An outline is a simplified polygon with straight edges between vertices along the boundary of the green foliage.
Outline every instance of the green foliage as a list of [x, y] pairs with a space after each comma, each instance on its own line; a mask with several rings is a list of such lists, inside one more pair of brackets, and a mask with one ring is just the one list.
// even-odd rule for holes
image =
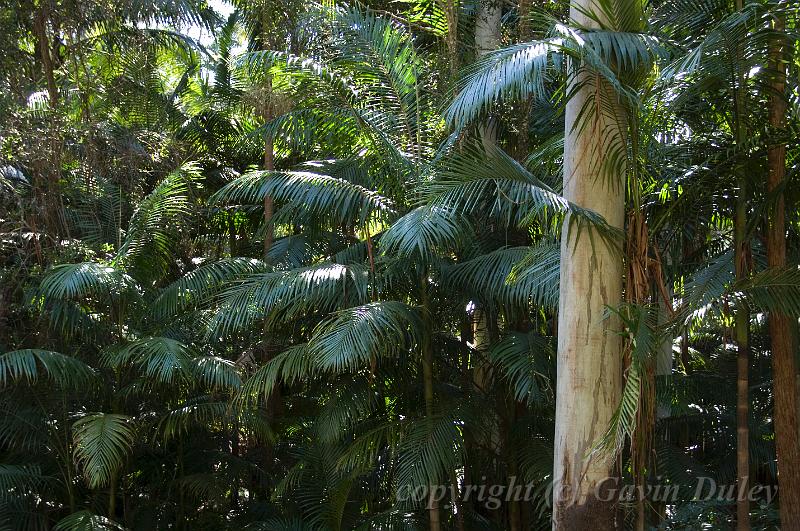
[[78, 359], [55, 352], [35, 349], [25, 349], [5, 353], [0, 356], [0, 382], [5, 386], [15, 381], [25, 381], [29, 383], [35, 383], [40, 379], [48, 379], [60, 387], [68, 387], [86, 390], [96, 377], [94, 370]]
[[76, 461], [82, 467], [84, 476], [91, 488], [108, 485], [121, 469], [134, 442], [134, 431], [130, 418], [124, 415], [105, 413], [95, 413], [83, 417], [74, 423], [73, 432], [74, 450]]
[[[757, 0], [736, 11], [731, 1], [596, 2], [595, 10], [578, 13], [583, 25], [566, 18], [569, 2], [541, 2], [533, 15], [500, 1], [502, 48], [469, 62], [481, 2], [371, 1], [357, 3], [235, 0], [225, 21], [205, 0], [15, 4], [0, 10], [0, 408], [0, 529], [109, 530], [113, 529], [396, 530], [429, 528], [427, 499], [406, 499], [400, 494], [433, 485], [448, 487], [438, 510], [443, 529], [512, 529], [549, 529], [556, 400], [557, 350], [558, 324], [561, 261], [583, 237], [618, 252], [626, 266], [625, 304], [607, 309], [625, 342], [622, 398], [597, 450], [615, 451], [627, 486], [641, 440], [652, 444], [644, 465], [647, 477], [681, 487], [676, 503], [647, 512], [648, 527], [733, 526], [732, 503], [691, 499], [699, 476], [735, 483], [736, 421], [734, 313], [746, 308], [752, 349], [749, 368], [751, 482], [770, 486], [777, 481], [770, 339], [766, 324], [774, 312], [800, 319], [797, 195], [797, 13], [788, 3]], [[609, 124], [584, 154], [625, 177], [627, 221], [622, 230], [561, 194], [565, 154], [564, 104], [581, 89], [592, 89], [576, 128]], [[768, 149], [786, 142], [788, 179], [779, 187], [786, 202], [787, 266], [767, 267], [763, 239], [778, 192], [765, 190]], [[478, 500], [451, 500], [452, 489], [515, 482], [532, 488], [534, 500], [517, 504], [504, 498], [494, 510]], [[769, 127], [773, 75], [766, 58], [776, 42], [787, 45], [786, 127]], [[735, 276], [734, 203], [746, 191], [746, 278]], [[775, 528], [777, 505], [762, 499], [752, 505], [753, 528]], [[464, 68], [453, 81], [447, 44], [453, 36]], [[773, 30], [777, 15], [786, 18], [786, 31]], [[625, 520], [632, 523], [636, 510], [625, 505]], [[638, 214], [647, 230], [634, 234]], [[451, 36], [448, 15], [458, 20]]]

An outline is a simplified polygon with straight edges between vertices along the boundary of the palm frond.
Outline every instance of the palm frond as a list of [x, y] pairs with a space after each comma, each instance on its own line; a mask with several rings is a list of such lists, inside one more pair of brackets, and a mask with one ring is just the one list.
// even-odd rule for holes
[[335, 372], [347, 370], [356, 370], [367, 365], [372, 358], [395, 355], [408, 350], [418, 342], [421, 328], [421, 318], [416, 309], [398, 301], [382, 301], [339, 311], [318, 326], [306, 347], [309, 354], [315, 358], [315, 362], [324, 370]]
[[458, 469], [463, 461], [464, 441], [459, 419], [453, 414], [441, 414], [416, 420], [400, 440], [398, 444], [397, 480], [399, 485], [406, 489], [424, 486], [439, 485], [448, 478], [451, 471]]
[[96, 374], [94, 370], [79, 359], [55, 352], [37, 349], [25, 349], [5, 353], [0, 356], [0, 383], [4, 386], [14, 381], [24, 380], [32, 384], [43, 378], [48, 378], [61, 387], [80, 389], [85, 389], [96, 380]]
[[322, 372], [316, 364], [314, 358], [309, 355], [305, 344], [294, 346], [276, 355], [263, 365], [244, 382], [236, 396], [237, 403], [246, 403], [257, 400], [261, 397], [268, 397], [278, 384], [283, 383], [290, 385], [298, 381], [311, 379]]
[[306, 171], [278, 172], [252, 171], [233, 181], [218, 191], [212, 198], [212, 202], [237, 202], [247, 204], [262, 203], [265, 197], [271, 197], [276, 201], [288, 203], [291, 208], [300, 212], [322, 217], [330, 217], [332, 222], [339, 224], [346, 222], [363, 224], [373, 216], [384, 218], [393, 214], [395, 208], [391, 200], [361, 186], [343, 179]]
[[424, 261], [430, 260], [438, 253], [455, 250], [471, 237], [471, 227], [462, 214], [455, 209], [433, 205], [424, 205], [416, 208], [403, 216], [393, 223], [388, 230], [383, 233], [380, 240], [383, 253], [403, 257], [415, 257]]
[[552, 341], [533, 332], [526, 333], [517, 333], [509, 334], [489, 350], [489, 361], [499, 368], [502, 375], [507, 378], [514, 393], [515, 400], [533, 405], [540, 404], [552, 398], [554, 376], [553, 365], [554, 358]]
[[532, 303], [552, 307], [557, 306], [559, 286], [560, 247], [554, 243], [532, 247], [502, 248], [443, 269], [443, 283], [447, 286], [454, 286], [478, 297], [481, 301], [498, 305], [526, 308]]
[[36, 489], [44, 483], [51, 482], [54, 478], [43, 475], [39, 466], [12, 464], [0, 464], [0, 498], [22, 494]]
[[536, 42], [519, 44], [488, 54], [468, 69], [462, 79], [457, 95], [445, 114], [447, 121], [459, 129], [474, 121], [502, 99], [507, 100], [522, 100], [530, 96], [547, 100], [551, 96], [546, 88], [547, 84], [555, 78], [555, 68], [554, 63], [560, 56], [563, 37], [553, 37]]
[[[565, 199], [497, 146], [471, 146], [461, 155], [452, 158], [446, 167], [439, 172], [439, 177], [421, 186], [423, 196], [430, 204], [452, 209], [463, 208], [470, 212], [483, 207], [484, 211], [497, 211], [510, 221], [524, 226], [541, 219], [547, 224], [548, 216], [568, 214], [568, 231], [576, 231], [576, 237], [591, 228], [590, 237], [595, 231], [606, 244], [618, 250], [622, 237], [621, 231], [609, 225], [604, 218], [595, 212], [581, 207]], [[516, 209], [520, 212], [514, 215], [512, 209]]]
[[199, 181], [201, 177], [200, 167], [195, 164], [188, 163], [167, 176], [137, 207], [130, 222], [127, 235], [115, 258], [115, 263], [123, 264], [146, 271], [151, 278], [156, 278], [165, 271], [173, 260], [174, 247], [180, 235], [181, 229], [185, 226], [193, 212], [190, 191]]
[[113, 267], [92, 262], [72, 264], [64, 264], [53, 267], [43, 280], [39, 288], [38, 292], [46, 301], [51, 300], [61, 301], [68, 300], [81, 300], [90, 297], [95, 297], [103, 299], [124, 296], [131, 294], [136, 295], [139, 289], [135, 280], [124, 272]]
[[87, 510], [83, 510], [71, 514], [63, 518], [56, 523], [54, 527], [54, 531], [127, 531], [126, 527], [103, 516], [97, 515]]
[[619, 405], [612, 416], [610, 424], [602, 439], [596, 445], [595, 451], [612, 451], [616, 453], [622, 450], [626, 441], [634, 438], [642, 409], [646, 407], [647, 399], [651, 390], [649, 380], [646, 374], [649, 361], [653, 359], [661, 346], [657, 312], [651, 307], [636, 305], [626, 305], [621, 308], [611, 310], [619, 316], [632, 339], [630, 362], [625, 374], [625, 381]]
[[280, 323], [299, 315], [332, 311], [352, 303], [366, 302], [368, 295], [368, 279], [366, 267], [359, 265], [347, 265], [323, 263], [311, 267], [249, 275], [243, 280], [234, 282], [220, 293], [216, 311], [209, 324], [209, 333], [213, 337], [222, 337], [237, 330], [243, 330], [266, 317], [269, 323]]
[[754, 275], [748, 279], [737, 283], [731, 288], [736, 291], [737, 298], [744, 297], [749, 304], [758, 309], [769, 312], [775, 312], [794, 317], [800, 317], [800, 269], [795, 266], [780, 268], [769, 268]]
[[94, 413], [85, 416], [74, 423], [73, 428], [74, 453], [76, 461], [80, 464], [83, 470], [83, 474], [90, 488], [95, 488], [107, 485], [123, 465], [132, 448], [134, 441], [134, 431], [130, 417], [118, 414]]
[[185, 377], [189, 369], [190, 360], [196, 356], [188, 346], [176, 340], [165, 337], [146, 337], [131, 342], [121, 347], [109, 350], [104, 357], [104, 363], [108, 366], [116, 368], [133, 365], [138, 366], [147, 380], [167, 384], [177, 384], [180, 377]]
[[164, 288], [150, 307], [154, 317], [158, 320], [163, 320], [175, 315], [186, 309], [199, 304], [225, 284], [254, 273], [263, 273], [271, 270], [266, 264], [257, 259], [242, 257], [233, 257], [213, 262], [204, 264]]
[[298, 518], [281, 518], [277, 517], [266, 520], [257, 522], [253, 522], [244, 527], [245, 531], [320, 531], [322, 528], [315, 524], [311, 523], [307, 523]]

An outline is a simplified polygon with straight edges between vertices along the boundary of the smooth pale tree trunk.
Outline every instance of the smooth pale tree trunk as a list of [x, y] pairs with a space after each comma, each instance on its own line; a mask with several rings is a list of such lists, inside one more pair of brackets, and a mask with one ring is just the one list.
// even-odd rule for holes
[[[481, 0], [476, 16], [474, 35], [476, 53], [479, 58], [497, 49], [501, 42], [501, 10], [497, 0]], [[497, 124], [495, 119], [490, 116], [485, 123], [481, 124], [478, 131], [483, 145], [487, 151], [497, 143]]]
[[[609, 478], [616, 476], [613, 452], [594, 450], [607, 429], [621, 396], [622, 374], [622, 341], [619, 334], [620, 324], [616, 318], [607, 317], [607, 307], [617, 307], [622, 300], [623, 266], [621, 252], [612, 248], [595, 234], [568, 230], [570, 221], [566, 219], [562, 230], [559, 302], [553, 497], [553, 530], [600, 529], [618, 529], [617, 505], [610, 492], [605, 492]], [[624, 113], [613, 90], [591, 71], [583, 70], [572, 83], [592, 83], [579, 89], [567, 104], [565, 114], [564, 195], [571, 202], [599, 213], [613, 227], [623, 228], [625, 201], [624, 174], [603, 163], [610, 151], [624, 145], [625, 132], [615, 125], [626, 121]], [[592, 0], [574, 0], [571, 5], [571, 18], [583, 26], [596, 27], [596, 23], [580, 12], [589, 10], [599, 14], [599, 10]], [[599, 96], [609, 104], [597, 107], [614, 109], [616, 116], [601, 114], [590, 117], [587, 123], [576, 125], [581, 111], [587, 103], [596, 104]]]
[[[501, 10], [494, 0], [481, 0], [476, 17], [474, 36], [477, 56], [480, 57], [497, 49], [500, 43]], [[491, 343], [491, 330], [496, 327], [496, 314], [478, 304], [474, 312], [474, 348], [479, 351], [484, 352], [488, 350]], [[486, 122], [478, 125], [478, 133], [484, 148], [488, 150], [497, 144], [497, 129], [493, 120], [490, 116]], [[488, 364], [482, 363], [475, 367], [473, 378], [476, 387], [488, 393], [493, 380], [491, 368]], [[485, 434], [487, 440], [492, 447], [496, 448], [500, 446], [500, 435], [493, 425], [490, 432]]]
[[496, 50], [500, 46], [501, 38], [501, 9], [499, 0], [481, 0], [477, 13], [474, 33], [476, 52], [479, 57]]
[[[797, 370], [795, 357], [792, 347], [792, 324], [788, 317], [778, 312], [772, 312], [769, 316], [769, 325], [772, 355], [774, 408], [774, 417], [780, 502], [780, 518], [785, 528], [800, 522], [800, 446], [797, 442], [799, 422], [798, 418], [796, 376]], [[769, 267], [786, 267], [785, 200], [781, 187], [785, 178], [786, 168], [786, 144], [777, 144], [768, 150], [768, 174], [767, 189], [770, 196], [776, 195], [770, 214], [767, 236], [767, 258]], [[785, 129], [786, 103], [786, 51], [781, 42], [776, 39], [770, 50], [771, 90], [769, 105], [769, 124], [777, 131]], [[782, 35], [785, 30], [785, 21], [780, 16], [775, 19], [774, 29]]]

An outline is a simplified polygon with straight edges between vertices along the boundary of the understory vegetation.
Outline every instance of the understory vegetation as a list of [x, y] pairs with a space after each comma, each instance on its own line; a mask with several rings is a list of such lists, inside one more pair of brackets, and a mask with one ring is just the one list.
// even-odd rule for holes
[[[774, 0], [373, 0], [360, 2], [284, 0], [4, 0], [0, 10], [0, 530], [293, 530], [772, 529], [800, 522], [800, 447], [798, 441], [797, 327], [800, 316], [800, 142], [800, 57], [797, 3]], [[605, 477], [612, 478], [600, 501], [590, 495]]]

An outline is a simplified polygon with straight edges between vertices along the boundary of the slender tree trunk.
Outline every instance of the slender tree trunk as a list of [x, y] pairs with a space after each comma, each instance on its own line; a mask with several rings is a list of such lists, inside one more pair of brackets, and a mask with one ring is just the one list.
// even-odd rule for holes
[[[422, 343], [423, 388], [426, 416], [429, 418], [433, 416], [434, 397], [434, 355], [432, 338], [433, 330], [430, 324], [430, 318], [428, 314], [430, 307], [427, 290], [427, 274], [423, 274], [420, 280], [421, 296], [421, 303], [426, 324]], [[436, 486], [431, 484], [428, 502], [429, 526], [430, 531], [441, 531], [441, 519], [439, 503], [435, 496]]]
[[50, 108], [54, 108], [58, 105], [59, 94], [55, 79], [53, 61], [50, 50], [49, 40], [47, 36], [47, 15], [44, 3], [38, 10], [34, 20], [33, 30], [36, 40], [43, 71], [47, 85]]
[[[264, 250], [264, 259], [268, 260], [268, 254], [274, 241], [274, 229], [272, 225], [272, 220], [274, 213], [274, 204], [272, 196], [265, 196], [264, 201], [264, 219], [265, 227]], [[266, 136], [264, 150], [264, 170], [271, 171], [275, 169], [274, 162], [274, 139], [269, 135]], [[266, 124], [274, 118], [274, 114], [271, 101], [267, 101], [263, 115]], [[268, 83], [266, 98], [271, 99], [272, 96], [271, 83]]]
[[[276, 24], [275, 7], [272, 0], [268, 0], [263, 4], [262, 16], [261, 45], [264, 50], [277, 49], [279, 30]], [[274, 228], [271, 223], [274, 213], [274, 204], [272, 196], [265, 196], [264, 201], [264, 213], [265, 233], [263, 254], [266, 261], [274, 240]], [[261, 112], [265, 124], [273, 120], [275, 115], [272, 80], [268, 77], [265, 84], [264, 96], [265, 100]], [[267, 133], [265, 140], [263, 165], [265, 170], [270, 171], [274, 170], [274, 138]]]
[[[655, 378], [653, 383], [657, 385], [659, 381], [670, 378], [673, 372], [674, 362], [673, 337], [669, 335], [663, 339], [656, 354], [655, 365]], [[658, 526], [664, 518], [666, 505], [664, 501], [656, 499], [651, 500], [650, 503], [645, 503], [646, 496], [639, 494], [637, 501], [637, 510], [638, 514], [637, 525], [638, 530], [648, 529], [647, 513], [655, 520], [654, 525]], [[673, 312], [673, 292], [671, 283], [666, 283], [663, 294], [658, 286], [653, 286], [653, 298], [658, 301], [658, 323], [660, 329], [668, 329], [668, 324]], [[669, 417], [671, 413], [669, 405], [655, 404], [655, 422]], [[646, 490], [646, 477], [641, 477], [640, 487]], [[656, 400], [655, 391], [647, 400]], [[653, 443], [647, 445], [648, 450], [653, 448]], [[655, 273], [661, 277], [662, 273], [660, 270]], [[641, 491], [646, 494], [645, 490]]]
[[[660, 346], [656, 360], [655, 373], [657, 378], [671, 377], [673, 371], [674, 363], [673, 341], [672, 337], [666, 337]], [[661, 300], [659, 304], [659, 325], [666, 327], [669, 320], [672, 314], [672, 301], [673, 291], [671, 285], [667, 285], [667, 294], [670, 299], [669, 301]], [[656, 409], [656, 418], [660, 420], [670, 417], [670, 406], [658, 405]]]
[[[790, 318], [778, 312], [773, 312], [768, 316], [772, 354], [774, 409], [774, 421], [776, 442], [781, 521], [785, 528], [800, 521], [800, 447], [797, 442], [799, 425], [798, 418], [796, 376], [797, 371], [795, 355], [792, 349], [792, 334]], [[773, 208], [770, 213], [767, 235], [767, 257], [769, 267], [786, 267], [785, 200], [781, 187], [785, 178], [786, 166], [786, 145], [782, 143], [771, 147], [768, 152], [768, 174], [767, 189], [770, 196], [775, 195]], [[777, 38], [770, 49], [770, 67], [773, 77], [771, 85], [772, 91], [769, 102], [769, 122], [776, 132], [784, 129], [786, 110], [786, 81], [785, 48]], [[782, 34], [785, 30], [785, 22], [779, 14], [774, 22], [774, 29]]]
[[[273, 224], [274, 208], [274, 199], [267, 194], [263, 201], [263, 218], [265, 226], [265, 232], [263, 246], [263, 257], [265, 262], [269, 262], [269, 253], [274, 242], [274, 228]], [[270, 11], [271, 6], [269, 1], [265, 4], [262, 38], [262, 45], [264, 49], [274, 48], [273, 39], [275, 30]], [[273, 425], [281, 400], [280, 386], [275, 386], [265, 400], [265, 406], [268, 424]], [[273, 101], [272, 80], [268, 78], [265, 87], [265, 99], [261, 114], [265, 124], [273, 120], [275, 112]], [[264, 157], [263, 162], [264, 170], [271, 171], [275, 170], [274, 157], [274, 138], [267, 133], [264, 143]], [[267, 319], [264, 324], [262, 347], [263, 351], [263, 363], [268, 363], [272, 357], [269, 347]], [[275, 449], [272, 443], [266, 443], [265, 454], [266, 467], [271, 468], [275, 459]]]
[[508, 519], [508, 531], [522, 531], [521, 516], [521, 504], [514, 490], [520, 483], [519, 470], [516, 450], [513, 444], [513, 430], [516, 419], [516, 403], [509, 390], [502, 389], [503, 395], [511, 397], [503, 401], [507, 412], [507, 419], [504, 423], [503, 444], [503, 456], [505, 461], [508, 478], [507, 484], [509, 491], [509, 495], [506, 499], [507, 503]]
[[[274, 202], [272, 196], [266, 196], [264, 199], [264, 219], [266, 234], [265, 232], [264, 245], [264, 258], [266, 260], [274, 242], [274, 228], [272, 225], [272, 221], [274, 214]], [[270, 170], [274, 170], [274, 165], [271, 160], [271, 156], [269, 165], [265, 162], [265, 169]], [[272, 150], [272, 143], [271, 139], [267, 143], [267, 149], [271, 154]], [[265, 160], [268, 158], [265, 155]]]
[[[597, 530], [616, 529], [618, 525], [617, 503], [602, 491], [606, 479], [615, 476], [615, 459], [613, 453], [593, 451], [608, 427], [621, 395], [622, 373], [622, 343], [617, 319], [605, 316], [607, 307], [618, 307], [622, 297], [623, 265], [621, 254], [595, 235], [591, 238], [586, 231], [569, 230], [570, 222], [567, 218], [562, 229], [556, 396], [553, 508], [553, 530], [593, 529]], [[571, 83], [588, 83], [580, 88], [567, 104], [564, 164], [564, 195], [570, 201], [601, 214], [612, 227], [622, 228], [624, 222], [625, 200], [624, 174], [615, 172], [604, 162], [611, 149], [624, 145], [625, 132], [615, 125], [626, 122], [624, 113], [612, 88], [593, 72], [581, 69]], [[581, 13], [588, 10], [601, 13], [592, 0], [572, 0], [571, 17], [583, 26], [596, 27], [596, 23]], [[587, 102], [605, 110], [589, 119], [589, 123], [576, 125]], [[608, 116], [610, 107], [617, 116]], [[596, 98], [603, 98], [603, 106]]]
[[116, 501], [117, 493], [118, 471], [114, 471], [111, 476], [110, 481], [109, 492], [108, 515], [111, 520], [116, 520]]
[[527, 42], [531, 37], [531, 33], [530, 14], [532, 6], [532, 0], [519, 0], [518, 6], [519, 28], [520, 38], [522, 42]]
[[[526, 99], [522, 106], [523, 117], [520, 125], [519, 140], [518, 148], [520, 153], [518, 158], [524, 161], [527, 157], [530, 151], [529, 140], [530, 118], [531, 111], [533, 104], [533, 97], [529, 95]], [[527, 42], [531, 41], [533, 37], [530, 20], [530, 14], [532, 7], [532, 0], [519, 0], [518, 8], [519, 24], [519, 38], [521, 42]]]
[[[744, 302], [740, 301], [735, 311], [734, 322], [737, 353], [737, 493], [745, 493], [749, 487], [749, 429], [748, 425], [749, 409], [749, 310]], [[746, 208], [737, 205], [736, 214], [736, 249], [735, 253], [736, 267], [736, 279], [742, 279], [746, 277], [744, 232], [746, 228]], [[749, 511], [749, 501], [747, 496], [738, 495], [737, 500], [737, 531], [750, 530]], [[743, 203], [742, 199], [736, 202]]]
[[[739, 300], [736, 305], [734, 317], [734, 332], [737, 350], [737, 493], [746, 493], [749, 487], [749, 353], [750, 347], [749, 336], [750, 312], [746, 302]], [[748, 200], [747, 180], [740, 155], [735, 169], [739, 191], [735, 202], [734, 225], [734, 246], [735, 276], [737, 280], [743, 280], [749, 276], [749, 248], [747, 238], [747, 222]], [[745, 78], [743, 72], [737, 72], [733, 96], [734, 102], [734, 132], [737, 149], [741, 150], [746, 140], [745, 109]], [[746, 531], [750, 529], [750, 506], [748, 497], [744, 495], [737, 495], [737, 531]], [[736, 9], [741, 10], [743, 6], [743, 0], [736, 0]]]
[[444, 8], [447, 25], [446, 45], [447, 47], [451, 78], [456, 80], [460, 66], [458, 44], [458, 23], [460, 7], [460, 0], [444, 0]]

